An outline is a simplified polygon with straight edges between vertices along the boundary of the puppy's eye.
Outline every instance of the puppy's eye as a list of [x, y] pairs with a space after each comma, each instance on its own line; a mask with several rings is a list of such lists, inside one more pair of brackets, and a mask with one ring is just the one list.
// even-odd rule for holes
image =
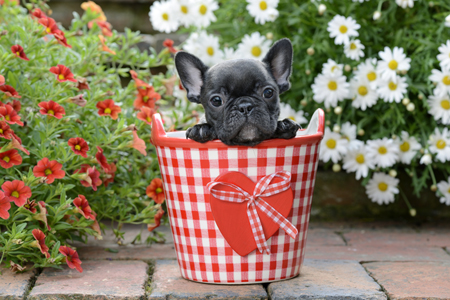
[[210, 99], [211, 104], [215, 107], [217, 107], [221, 106], [223, 102], [222, 103], [222, 99], [218, 96], [214, 96], [214, 97]]
[[273, 89], [267, 88], [263, 91], [263, 94], [264, 98], [271, 98], [273, 96], [273, 92], [275, 91], [271, 90]]

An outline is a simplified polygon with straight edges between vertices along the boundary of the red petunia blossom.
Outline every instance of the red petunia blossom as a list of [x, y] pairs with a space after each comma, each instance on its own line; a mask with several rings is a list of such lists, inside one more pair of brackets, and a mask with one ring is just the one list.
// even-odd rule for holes
[[72, 48], [72, 46], [67, 43], [67, 40], [63, 31], [60, 30], [56, 32], [55, 31], [54, 36], [56, 41], [60, 44], [68, 48]]
[[100, 173], [95, 167], [90, 167], [90, 166], [86, 164], [82, 164], [80, 169], [75, 170], [74, 173], [86, 173], [89, 178], [91, 182], [91, 183], [85, 180], [81, 180], [80, 182], [83, 186], [88, 187], [92, 187], [94, 191], [97, 191], [97, 187], [101, 185], [102, 183], [101, 179], [100, 178]]
[[4, 150], [6, 151], [12, 149], [17, 149], [22, 151], [29, 155], [30, 154], [29, 151], [22, 146], [21, 141], [14, 133], [10, 133], [10, 138], [12, 141], [6, 145]]
[[105, 39], [103, 35], [98, 35], [100, 41], [102, 46], [102, 51], [105, 51], [113, 55], [117, 54], [116, 53], [116, 52], [110, 49], [105, 43]]
[[7, 121], [0, 121], [0, 137], [7, 139], [11, 139], [10, 134], [13, 133], [13, 130], [10, 129], [10, 126], [5, 122]]
[[112, 26], [109, 22], [103, 21], [96, 20], [88, 22], [88, 28], [91, 29], [95, 23], [101, 30], [102, 34], [103, 35], [109, 37], [113, 36], [112, 35]]
[[[14, 101], [5, 103], [5, 105], [9, 105], [13, 107], [13, 108], [17, 113], [20, 112], [21, 108], [21, 104], [20, 101], [14, 99], [12, 100]], [[2, 106], [1, 104], [0, 106]]]
[[97, 162], [101, 165], [103, 169], [106, 173], [110, 171], [110, 165], [108, 164], [106, 156], [103, 154], [103, 150], [101, 147], [97, 146], [97, 149], [98, 151], [95, 156], [97, 160]]
[[22, 158], [18, 152], [17, 150], [13, 149], [11, 150], [6, 151], [0, 153], [0, 166], [6, 169], [13, 167], [15, 165], [20, 165], [22, 162]]
[[103, 182], [106, 188], [109, 185], [107, 184], [114, 182], [115, 174], [115, 173], [117, 170], [116, 164], [112, 163], [110, 164], [109, 165], [109, 172], [106, 172], [106, 179], [103, 180]]
[[159, 93], [155, 92], [154, 88], [152, 86], [145, 88], [139, 88], [137, 97], [134, 102], [133, 104], [136, 109], [141, 109], [141, 107], [146, 106], [150, 108], [154, 108], [155, 106], [155, 102], [160, 99], [161, 99], [161, 95]]
[[38, 19], [40, 19], [46, 17], [47, 17], [45, 13], [40, 9], [39, 8], [35, 8], [31, 13], [32, 16]]
[[68, 142], [68, 144], [71, 148], [73, 152], [77, 155], [81, 155], [82, 157], [87, 158], [87, 152], [89, 149], [89, 147], [87, 143], [83, 138], [77, 137], [75, 138], [70, 138]]
[[132, 133], [133, 135], [133, 140], [131, 144], [131, 147], [139, 151], [141, 154], [146, 155], [147, 155], [145, 142], [137, 135], [137, 131], [135, 130], [134, 129]]
[[149, 88], [152, 86], [150, 85], [144, 81], [139, 79], [137, 73], [133, 70], [131, 70], [130, 73], [135, 82], [137, 88], [143, 87], [145, 88]]
[[5, 83], [5, 79], [3, 75], [0, 75], [0, 86], [4, 85]]
[[121, 111], [121, 109], [119, 106], [115, 105], [114, 101], [111, 99], [106, 99], [106, 100], [98, 102], [95, 106], [99, 109], [97, 113], [101, 116], [110, 116], [115, 121], [118, 117], [118, 113], [122, 112]]
[[160, 226], [161, 222], [161, 218], [162, 218], [165, 212], [164, 211], [161, 207], [160, 207], [158, 211], [154, 217], [155, 224], [148, 224], [148, 231], [152, 231], [156, 228]]
[[31, 202], [28, 198], [26, 202], [22, 207], [29, 211], [33, 213], [33, 214], [37, 212], [35, 200], [31, 200]]
[[90, 90], [89, 84], [87, 83], [87, 79], [82, 77], [77, 77], [77, 87], [75, 87], [79, 90]]
[[7, 97], [20, 98], [22, 97], [18, 94], [18, 93], [12, 86], [8, 85], [1, 85], [0, 87], [0, 91], [4, 92]]
[[50, 17], [46, 16], [42, 17], [37, 21], [41, 24], [46, 27], [45, 30], [46, 34], [54, 34], [60, 31], [54, 19]]
[[40, 112], [41, 114], [46, 115], [60, 119], [66, 114], [65, 110], [62, 106], [55, 102], [51, 100], [47, 102], [40, 102], [37, 106], [41, 107]]
[[141, 106], [141, 111], [137, 114], [137, 118], [145, 122], [150, 125], [151, 125], [152, 119], [153, 114], [157, 113], [155, 109], [144, 106], [142, 108]]
[[18, 45], [14, 45], [10, 47], [13, 54], [17, 56], [19, 58], [24, 60], [29, 61], [29, 59], [26, 55], [22, 46]]
[[10, 201], [7, 199], [2, 191], [0, 191], [0, 218], [5, 219], [5, 220], [9, 218], [9, 212], [8, 212], [11, 207]]
[[177, 50], [173, 47], [174, 43], [174, 41], [170, 39], [167, 39], [163, 42], [163, 46], [167, 48], [169, 51], [169, 52], [173, 53], [177, 53]]
[[149, 186], [147, 187], [146, 192], [147, 196], [151, 198], [155, 201], [155, 203], [159, 204], [163, 203], [165, 198], [162, 180], [159, 178], [154, 178], [151, 182]]
[[78, 197], [73, 200], [73, 204], [78, 208], [79, 213], [83, 215], [84, 218], [94, 220], [96, 219], [95, 215], [92, 214], [93, 212], [87, 200], [84, 195], [78, 195]]
[[69, 68], [63, 65], [59, 64], [58, 65], [50, 68], [50, 72], [54, 73], [56, 75], [56, 79], [61, 82], [69, 81], [73, 82], [77, 82], [77, 80], [75, 79], [73, 74]]
[[65, 176], [65, 172], [62, 168], [62, 164], [56, 161], [57, 160], [49, 161], [47, 157], [44, 157], [43, 159], [39, 161], [35, 167], [33, 169], [33, 173], [35, 177], [46, 177], [46, 183], [50, 184], [54, 182], [55, 179], [60, 179], [64, 177]]
[[32, 193], [30, 187], [26, 186], [24, 182], [19, 180], [13, 180], [12, 182], [10, 181], [5, 181], [1, 186], [6, 198], [11, 202], [13, 202], [19, 207], [23, 206], [26, 202], [27, 199], [31, 197]]
[[41, 253], [45, 255], [47, 257], [45, 258], [50, 258], [50, 255], [48, 251], [49, 249], [47, 245], [45, 244], [45, 240], [46, 236], [45, 235], [42, 231], [38, 229], [34, 229], [32, 232], [33, 235], [37, 242], [37, 247], [40, 249]]
[[20, 120], [21, 118], [13, 108], [11, 105], [7, 104], [4, 106], [0, 106], [0, 116], [2, 116], [8, 124], [17, 124], [21, 126], [25, 125]]
[[80, 265], [82, 264], [81, 260], [80, 260], [77, 252], [69, 247], [65, 246], [60, 246], [59, 251], [62, 254], [66, 257], [66, 262], [69, 267], [69, 268], [74, 269], [74, 268], [81, 273], [83, 271]]

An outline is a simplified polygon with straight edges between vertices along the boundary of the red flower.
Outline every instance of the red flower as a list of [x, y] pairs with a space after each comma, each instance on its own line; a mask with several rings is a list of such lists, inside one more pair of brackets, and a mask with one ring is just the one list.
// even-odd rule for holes
[[1, 85], [0, 87], [0, 91], [4, 92], [5, 93], [7, 97], [20, 98], [22, 97], [18, 94], [18, 93], [12, 86], [8, 85]]
[[3, 75], [0, 75], [0, 86], [4, 85], [5, 83], [5, 79]]
[[63, 165], [59, 163], [55, 160], [51, 161], [49, 161], [47, 157], [44, 157], [43, 159], [39, 161], [37, 165], [33, 168], [33, 173], [35, 177], [46, 177], [46, 183], [50, 184], [54, 182], [55, 179], [60, 179], [64, 177], [65, 175], [65, 171], [61, 170]]
[[63, 31], [59, 30], [56, 32], [54, 32], [54, 36], [57, 42], [62, 45], [68, 48], [72, 48], [72, 46], [67, 43], [67, 40]]
[[77, 207], [80, 214], [81, 214], [87, 219], [95, 220], [96, 219], [95, 215], [92, 214], [93, 212], [90, 206], [84, 195], [78, 195], [78, 197], [73, 200], [73, 204]]
[[50, 68], [50, 72], [54, 73], [56, 75], [56, 79], [61, 82], [69, 81], [73, 82], [77, 82], [77, 80], [75, 79], [73, 74], [69, 68], [63, 65], [59, 64], [58, 65]]
[[142, 108], [141, 106], [141, 111], [137, 114], [137, 118], [145, 122], [150, 125], [151, 125], [152, 117], [156, 112], [156, 110], [155, 109], [144, 106]]
[[37, 245], [41, 252], [43, 254], [47, 257], [45, 258], [50, 258], [50, 255], [48, 251], [50, 249], [46, 246], [45, 241], [46, 236], [45, 235], [42, 231], [38, 229], [35, 229], [31, 232], [38, 243]]
[[8, 104], [4, 106], [0, 106], [0, 116], [4, 116], [3, 117], [7, 123], [11, 124], [15, 124], [15, 123], [21, 126], [25, 125], [20, 120], [21, 118], [13, 108], [11, 105]]
[[110, 49], [105, 43], [105, 39], [103, 35], [98, 35], [100, 41], [102, 46], [102, 51], [105, 51], [113, 55], [117, 54], [116, 53], [116, 52]]
[[154, 178], [149, 186], [147, 187], [146, 192], [147, 196], [151, 198], [155, 201], [155, 203], [159, 204], [163, 203], [165, 198], [164, 193], [162, 180], [159, 178]]
[[163, 43], [163, 46], [167, 48], [171, 53], [175, 53], [178, 51], [173, 47], [174, 41], [170, 39], [166, 39]]
[[12, 53], [17, 56], [17, 57], [27, 61], [29, 61], [29, 59], [24, 52], [23, 47], [19, 45], [13, 45], [11, 48]]
[[77, 88], [80, 90], [90, 90], [90, 88], [87, 82], [87, 78], [77, 77]]
[[69, 247], [65, 246], [61, 246], [58, 251], [66, 257], [66, 262], [69, 267], [69, 268], [74, 269], [74, 268], [81, 273], [83, 271], [80, 265], [82, 263], [81, 260], [80, 260], [77, 252]]
[[38, 205], [40, 209], [40, 213], [35, 215], [33, 218], [34, 219], [38, 220], [44, 223], [49, 231], [51, 230], [50, 226], [48, 225], [47, 216], [47, 211], [45, 202], [39, 200]]
[[10, 150], [0, 153], [0, 166], [6, 169], [9, 168], [10, 168], [15, 165], [20, 165], [22, 162], [22, 158], [18, 152], [17, 150], [13, 149], [11, 150]]
[[112, 35], [112, 27], [110, 23], [105, 21], [93, 20], [95, 21], [92, 21], [88, 22], [88, 28], [91, 29], [95, 23], [101, 29], [102, 33], [102, 35], [109, 37], [113, 36]]
[[14, 202], [18, 207], [23, 206], [26, 202], [27, 199], [31, 197], [32, 193], [30, 187], [26, 186], [24, 182], [22, 181], [16, 180], [11, 181], [5, 181], [1, 186], [6, 198], [9, 200], [7, 201]]
[[107, 159], [103, 153], [103, 149], [101, 147], [97, 146], [97, 149], [98, 151], [95, 156], [98, 162], [102, 167], [103, 169], [106, 173], [110, 171], [110, 166], [107, 161]]
[[12, 140], [12, 141], [5, 146], [5, 151], [12, 149], [17, 149], [22, 151], [29, 155], [30, 154], [28, 150], [27, 150], [23, 147], [19, 138], [13, 132], [9, 135]]
[[53, 34], [58, 32], [59, 31], [60, 31], [54, 19], [53, 19], [49, 17], [45, 16], [43, 17], [42, 17], [37, 21], [41, 24], [47, 28], [45, 30], [46, 34]]
[[[5, 105], [9, 105], [13, 107], [13, 108], [17, 113], [20, 112], [21, 108], [21, 104], [20, 101], [14, 99], [12, 100], [14, 101], [5, 103]], [[2, 106], [1, 104], [0, 106]]]
[[23, 208], [27, 209], [28, 210], [33, 213], [33, 214], [37, 212], [35, 200], [31, 200], [31, 202], [28, 198], [26, 202], [23, 206]]
[[121, 108], [119, 106], [115, 105], [113, 100], [111, 99], [106, 99], [106, 100], [98, 102], [96, 106], [99, 110], [98, 109], [98, 114], [101, 116], [110, 116], [115, 121], [118, 117], [118, 113], [121, 112]]
[[133, 135], [133, 140], [131, 145], [134, 149], [138, 150], [141, 154], [146, 155], [147, 155], [145, 141], [138, 137], [136, 129], [135, 131], [134, 129], [132, 133]]
[[115, 174], [115, 173], [117, 170], [116, 164], [112, 163], [110, 164], [109, 165], [109, 172], [106, 172], [106, 179], [103, 180], [103, 182], [106, 188], [109, 185], [107, 184], [114, 182]]
[[73, 152], [77, 155], [81, 155], [82, 157], [87, 158], [87, 152], [89, 149], [89, 147], [87, 143], [83, 138], [77, 137], [75, 138], [70, 138], [68, 142], [68, 144], [71, 148]]
[[155, 224], [148, 224], [148, 231], [152, 231], [156, 228], [160, 226], [162, 216], [165, 214], [164, 210], [160, 207], [158, 211], [154, 217]]
[[2, 191], [0, 191], [0, 218], [5, 219], [5, 220], [9, 218], [9, 212], [8, 212], [11, 207], [10, 201], [7, 199]]
[[143, 87], [147, 87], [150, 88], [151, 86], [147, 83], [139, 79], [138, 78], [138, 77], [137, 73], [133, 70], [131, 70], [130, 73], [135, 82], [137, 88]]
[[47, 17], [45, 13], [40, 9], [39, 8], [35, 8], [31, 13], [32, 16], [38, 19], [40, 19], [46, 17]]
[[11, 139], [10, 134], [14, 133], [13, 132], [13, 130], [11, 130], [9, 125], [5, 122], [7, 121], [0, 121], [0, 137], [7, 139]]
[[156, 92], [152, 86], [144, 88], [142, 88], [138, 89], [138, 94], [133, 104], [136, 109], [140, 109], [141, 107], [146, 106], [152, 108], [156, 107], [155, 106], [155, 102], [160, 99], [161, 99], [161, 95]]
[[55, 102], [51, 100], [47, 102], [40, 102], [37, 106], [41, 107], [40, 112], [41, 114], [46, 115], [60, 119], [65, 115], [65, 110], [62, 106]]
[[80, 169], [75, 170], [74, 173], [86, 173], [90, 180], [90, 182], [83, 180], [80, 181], [81, 184], [86, 187], [92, 187], [94, 191], [97, 191], [97, 187], [101, 185], [103, 183], [100, 179], [100, 172], [94, 167], [96, 166], [92, 167], [86, 164], [82, 164]]

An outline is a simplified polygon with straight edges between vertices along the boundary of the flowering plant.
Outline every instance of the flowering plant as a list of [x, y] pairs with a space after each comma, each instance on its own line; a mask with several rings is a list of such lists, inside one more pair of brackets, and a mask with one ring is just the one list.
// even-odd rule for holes
[[[170, 50], [166, 48], [157, 54], [152, 48], [142, 52], [135, 46], [140, 40], [139, 34], [127, 30], [121, 35], [112, 29], [100, 7], [91, 1], [81, 4], [86, 12], [81, 16], [75, 13], [71, 28], [66, 31], [51, 18], [45, 2], [33, 1], [24, 7], [18, 6], [16, 1], [5, 0], [0, 2], [0, 46], [2, 54], [0, 59], [0, 262], [15, 270], [22, 270], [27, 262], [37, 267], [56, 266], [66, 261], [69, 267], [82, 271], [81, 262], [76, 251], [69, 243], [73, 241], [86, 241], [89, 235], [101, 239], [102, 219], [114, 220], [118, 226], [114, 231], [118, 239], [123, 233], [119, 230], [122, 223], [147, 224], [150, 231], [158, 226], [164, 213], [164, 194], [160, 181], [156, 156], [150, 144], [150, 130], [151, 116], [165, 105], [173, 106], [173, 102], [178, 99], [173, 93], [177, 88], [171, 68], [172, 59]], [[178, 119], [180, 114], [176, 110], [164, 116], [168, 129], [186, 126], [190, 119]], [[159, 69], [164, 72], [152, 76], [150, 71]], [[150, 236], [149, 242], [159, 240], [159, 235]], [[177, 109], [192, 111], [180, 104]], [[131, 73], [132, 81], [127, 80]]]
[[316, 108], [324, 108], [327, 113], [327, 127], [321, 147], [320, 159], [335, 171], [353, 172], [366, 188], [367, 195], [374, 202], [387, 205], [401, 195], [409, 207], [412, 216], [415, 212], [399, 185], [398, 172], [403, 169], [410, 176], [412, 189], [418, 197], [425, 188], [431, 188], [443, 204], [450, 205], [450, 99], [450, 3], [445, 0], [428, 1], [418, 0], [342, 1], [234, 0], [218, 2], [214, 0], [170, 0], [156, 2], [150, 9], [150, 19], [155, 29], [166, 32], [192, 32], [182, 47], [201, 58], [206, 64], [211, 65], [226, 59], [241, 58], [262, 59], [273, 41], [287, 36], [294, 44], [294, 58], [291, 90], [283, 96], [282, 118], [290, 116], [303, 124]]

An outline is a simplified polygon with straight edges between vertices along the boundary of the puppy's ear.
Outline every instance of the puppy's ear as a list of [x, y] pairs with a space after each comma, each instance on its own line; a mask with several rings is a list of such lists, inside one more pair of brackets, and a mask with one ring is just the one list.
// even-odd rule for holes
[[293, 55], [293, 48], [291, 43], [289, 39], [285, 38], [276, 42], [271, 48], [265, 57], [262, 61], [266, 64], [272, 73], [274, 77], [279, 88], [279, 92], [282, 93], [288, 90], [290, 86], [289, 78], [291, 74]]
[[188, 98], [191, 102], [200, 103], [200, 98], [201, 88], [203, 84], [204, 79], [204, 75], [208, 68], [200, 59], [193, 55], [186, 52], [180, 51], [175, 56], [175, 65], [181, 80], [182, 85], [186, 89]]

